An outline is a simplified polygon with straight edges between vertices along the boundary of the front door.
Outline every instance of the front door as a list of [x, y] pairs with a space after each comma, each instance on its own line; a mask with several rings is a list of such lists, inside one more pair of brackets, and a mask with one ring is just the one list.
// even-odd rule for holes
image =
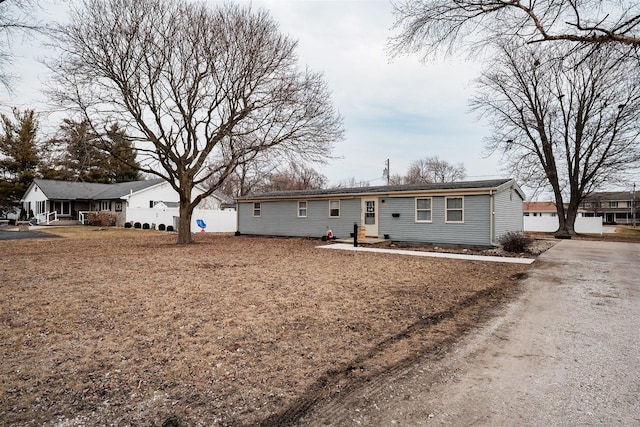
[[362, 211], [363, 213], [362, 223], [366, 229], [366, 236], [373, 237], [378, 237], [378, 217], [377, 208], [378, 198], [364, 198], [363, 201]]

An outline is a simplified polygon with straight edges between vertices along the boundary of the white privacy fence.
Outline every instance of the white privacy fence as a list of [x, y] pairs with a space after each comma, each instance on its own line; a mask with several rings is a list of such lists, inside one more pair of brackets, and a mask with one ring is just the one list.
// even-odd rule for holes
[[[193, 213], [191, 224], [191, 232], [201, 232], [202, 230], [198, 223], [200, 219], [206, 226], [204, 229], [205, 232], [235, 232], [237, 229], [237, 215], [236, 211], [205, 210], [195, 209]], [[174, 228], [175, 227], [177, 230], [177, 216]]]
[[[202, 229], [198, 225], [197, 220], [202, 220], [206, 225], [205, 232], [235, 232], [237, 229], [237, 216], [235, 211], [209, 210], [199, 209], [195, 209], [192, 216], [191, 229], [192, 232], [200, 232]], [[176, 230], [179, 216], [179, 208], [129, 208], [126, 213], [126, 220], [132, 224], [138, 223], [143, 224], [147, 224], [152, 228], [158, 229], [160, 225], [171, 226]]]
[[[529, 216], [524, 216], [524, 231], [537, 232], [555, 232], [559, 226], [558, 218], [549, 216], [539, 216], [535, 217]], [[602, 217], [577, 217], [576, 219], [574, 228], [577, 233], [592, 234], [603, 234], [602, 219]]]

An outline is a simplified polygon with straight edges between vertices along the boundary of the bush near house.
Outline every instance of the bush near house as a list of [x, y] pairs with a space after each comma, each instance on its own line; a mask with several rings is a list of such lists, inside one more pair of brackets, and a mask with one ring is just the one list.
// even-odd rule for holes
[[115, 226], [116, 222], [116, 216], [113, 212], [88, 212], [86, 215], [86, 224], [92, 226]]
[[513, 232], [508, 232], [498, 237], [498, 241], [506, 252], [523, 253], [528, 251], [533, 242], [533, 238], [527, 237], [523, 232], [515, 232], [511, 231]]

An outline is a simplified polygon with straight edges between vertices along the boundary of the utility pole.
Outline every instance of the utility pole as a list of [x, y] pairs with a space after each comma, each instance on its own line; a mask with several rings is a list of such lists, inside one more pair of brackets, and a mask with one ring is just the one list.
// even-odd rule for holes
[[636, 185], [634, 182], [633, 186], [632, 201], [632, 215], [633, 227], [635, 230], [636, 226], [636, 202], [635, 197]]
[[390, 185], [390, 161], [388, 158], [385, 163], [384, 175], [386, 175], [387, 181], [387, 185]]
[[387, 172], [387, 184], [388, 186], [391, 181], [391, 168], [389, 166], [389, 159], [387, 159], [387, 168], [385, 169]]

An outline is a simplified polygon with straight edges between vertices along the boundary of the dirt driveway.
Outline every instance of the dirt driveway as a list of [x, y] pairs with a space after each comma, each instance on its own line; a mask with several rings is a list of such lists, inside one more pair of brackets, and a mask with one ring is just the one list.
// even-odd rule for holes
[[518, 425], [537, 426], [560, 425], [640, 425], [640, 335], [637, 330], [640, 325], [640, 244], [581, 241], [561, 241], [540, 257], [525, 284], [526, 289], [520, 298], [509, 305], [493, 323], [463, 340], [440, 360], [426, 360], [334, 400], [308, 414], [299, 425], [369, 426], [394, 425], [418, 426], [423, 425]]

